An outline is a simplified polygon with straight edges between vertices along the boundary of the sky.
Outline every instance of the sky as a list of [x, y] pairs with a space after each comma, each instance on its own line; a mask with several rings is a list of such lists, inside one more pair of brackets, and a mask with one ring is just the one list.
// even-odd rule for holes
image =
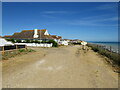
[[2, 35], [11, 35], [16, 32], [20, 32], [23, 30], [42, 29], [47, 29], [50, 35], [58, 35], [63, 37], [63, 39], [78, 39], [88, 41], [117, 41], [118, 39], [118, 3], [116, 2], [3, 2], [2, 5]]

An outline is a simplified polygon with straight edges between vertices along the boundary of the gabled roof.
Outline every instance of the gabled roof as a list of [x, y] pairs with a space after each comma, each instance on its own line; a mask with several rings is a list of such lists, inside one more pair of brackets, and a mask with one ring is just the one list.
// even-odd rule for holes
[[61, 39], [63, 37], [55, 35], [50, 35], [55, 39]]
[[[10, 38], [21, 39], [36, 39], [33, 37], [34, 35], [34, 30], [23, 30], [19, 33], [15, 33], [11, 36], [4, 36], [4, 38]], [[38, 39], [52, 39], [54, 38], [50, 35], [44, 35], [44, 34], [46, 31], [46, 29], [42, 29], [44, 30], [38, 30], [38, 38], [35, 38]]]
[[12, 36], [13, 35], [6, 35], [2, 37], [8, 37], [8, 38]]

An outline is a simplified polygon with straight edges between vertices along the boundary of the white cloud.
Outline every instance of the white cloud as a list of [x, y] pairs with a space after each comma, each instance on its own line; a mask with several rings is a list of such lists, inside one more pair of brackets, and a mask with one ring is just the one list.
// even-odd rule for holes
[[117, 3], [115, 4], [105, 4], [97, 7], [97, 9], [102, 10], [106, 10], [111, 9], [109, 10], [113, 9], [117, 9], [118, 5]]
[[41, 15], [42, 17], [49, 18], [57, 18], [55, 16], [47, 15]]
[[[74, 25], [87, 26], [118, 26], [117, 23], [118, 18], [116, 17], [112, 17], [108, 18], [105, 18], [101, 19], [100, 17], [100, 19], [96, 19], [92, 18], [86, 19], [72, 20], [67, 20], [62, 22], [63, 23], [64, 22], [65, 24]], [[113, 24], [114, 23], [109, 23], [112, 22], [117, 22]], [[105, 23], [107, 24], [104, 24]]]
[[74, 14], [72, 13], [77, 13], [79, 12], [69, 11], [44, 11], [40, 13], [47, 14], [69, 14], [67, 13], [71, 14], [70, 13]]

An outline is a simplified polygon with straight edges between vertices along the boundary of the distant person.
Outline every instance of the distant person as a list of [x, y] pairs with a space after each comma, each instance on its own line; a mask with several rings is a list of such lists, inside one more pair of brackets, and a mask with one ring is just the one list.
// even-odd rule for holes
[[86, 49], [87, 42], [83, 41], [81, 43], [83, 51], [84, 50]]

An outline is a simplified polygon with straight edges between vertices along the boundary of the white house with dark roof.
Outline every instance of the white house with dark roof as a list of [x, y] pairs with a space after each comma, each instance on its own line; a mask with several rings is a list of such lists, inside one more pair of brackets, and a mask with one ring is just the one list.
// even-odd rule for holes
[[24, 31], [17, 33], [12, 34], [14, 35], [8, 36], [4, 36], [4, 38], [6, 38], [11, 39], [9, 38], [15, 39], [19, 39], [23, 41], [26, 40], [38, 40], [47, 41], [52, 39], [56, 41], [57, 42], [63, 37], [55, 35], [51, 35], [47, 32], [49, 31], [45, 29], [39, 30], [41, 29], [35, 29], [33, 30], [22, 30]]

